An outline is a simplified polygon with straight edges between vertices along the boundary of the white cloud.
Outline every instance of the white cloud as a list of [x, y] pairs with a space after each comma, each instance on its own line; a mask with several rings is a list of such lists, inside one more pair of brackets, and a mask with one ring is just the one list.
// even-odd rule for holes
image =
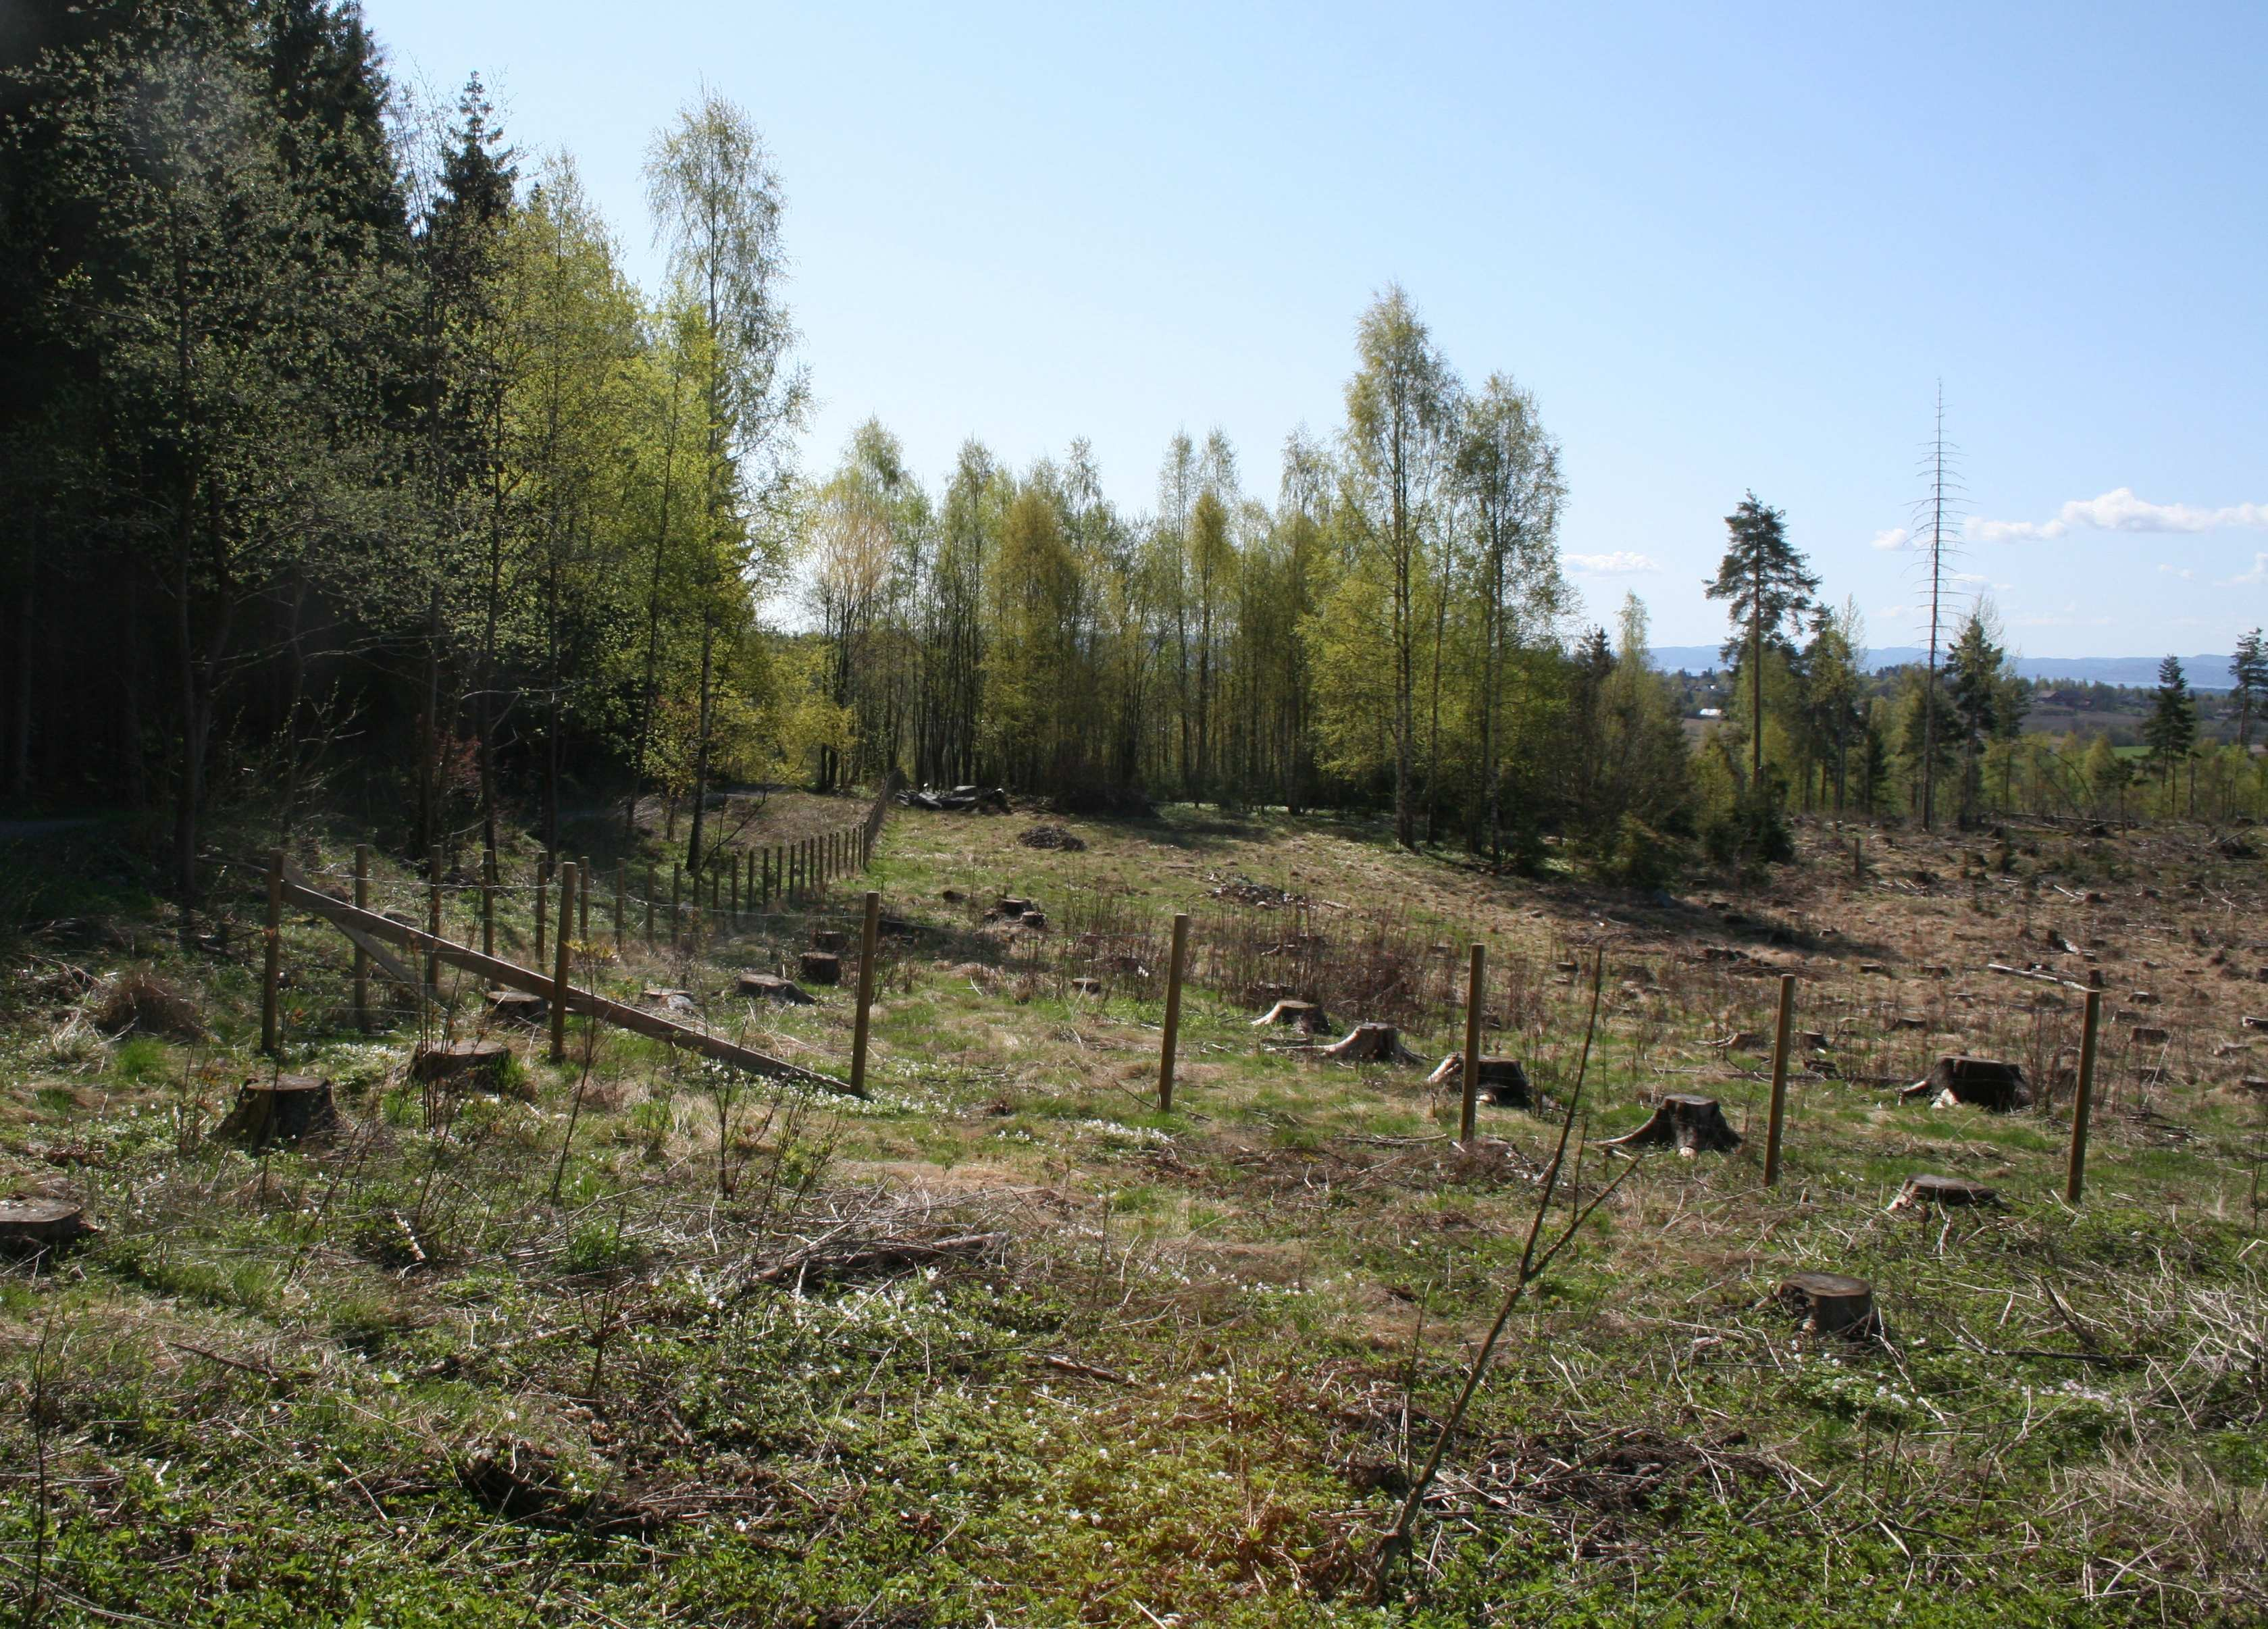
[[2158, 504], [2139, 498], [2132, 488], [2120, 487], [2089, 499], [2065, 502], [2056, 519], [2043, 522], [1970, 520], [1964, 529], [1970, 539], [1986, 542], [2052, 541], [2066, 536], [2075, 527], [2141, 534], [2196, 534], [2228, 527], [2268, 529], [2268, 505], [2250, 502], [2211, 508], [2183, 504]]
[[1904, 527], [1895, 527], [1878, 532], [1871, 541], [1871, 547], [1878, 550], [1893, 551], [1906, 549], [1911, 542], [1911, 533]]
[[2195, 571], [2189, 568], [2178, 568], [2169, 564], [2161, 563], [2156, 569], [2160, 574], [2176, 577], [2183, 580], [2194, 580]]
[[2066, 525], [2086, 525], [2100, 529], [2153, 533], [2197, 533], [2228, 527], [2268, 527], [2268, 505], [2246, 503], [2206, 510], [2183, 504], [2158, 505], [2139, 498], [2131, 488], [2119, 488], [2090, 500], [2069, 502], [2063, 505], [2060, 517]]
[[2268, 552], [2257, 552], [2250, 570], [2235, 576], [2217, 585], [2223, 586], [2257, 586], [2268, 582]]
[[1990, 580], [1985, 575], [1976, 573], [1948, 573], [1947, 580], [1958, 584], [1981, 586], [1988, 585]]
[[1618, 550], [1604, 554], [1567, 554], [1563, 558], [1580, 576], [1619, 576], [1658, 573], [1661, 569], [1650, 557], [1631, 551]]
[[1966, 524], [1965, 534], [1975, 541], [1992, 542], [2054, 540], [2065, 535], [2070, 528], [2059, 520], [2044, 522], [1980, 520], [1972, 519]]

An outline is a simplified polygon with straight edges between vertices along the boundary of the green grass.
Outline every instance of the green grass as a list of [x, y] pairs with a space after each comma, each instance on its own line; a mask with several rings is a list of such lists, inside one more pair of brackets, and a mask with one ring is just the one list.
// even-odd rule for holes
[[[2107, 1069], [2086, 1205], [2062, 1205], [2063, 1120], [1900, 1104], [1890, 1087], [1954, 1044], [2021, 1056], [2060, 1024], [1978, 970], [2078, 917], [2041, 879], [2080, 886], [2080, 863], [1991, 883], [1980, 914], [1967, 884], [1849, 892], [1836, 847], [1741, 903], [1753, 930], [1692, 909], [1481, 874], [1391, 849], [1374, 824], [1173, 810], [1158, 822], [1077, 822], [1083, 854], [1021, 848], [1022, 818], [899, 817], [873, 879], [924, 934], [883, 968], [868, 1102], [727, 1081], [654, 1043], [609, 1031], [561, 1068], [524, 1036], [512, 1092], [453, 1101], [402, 1079], [417, 1014], [388, 1006], [376, 1036], [355, 1033], [343, 947], [328, 927], [286, 918], [290, 1066], [327, 1075], [357, 1129], [327, 1146], [251, 1156], [205, 1139], [256, 1059], [255, 901], [236, 898], [230, 950], [184, 952], [129, 887], [107, 896], [112, 938], [70, 952], [96, 973], [132, 955], [198, 997], [214, 1038], [107, 1037], [76, 1023], [83, 987], [24, 977], [0, 1042], [0, 1172], [83, 1193], [105, 1230], [55, 1273], [0, 1275], [0, 1588], [20, 1605], [41, 1552], [44, 1622], [747, 1624], [2065, 1624], [2257, 1621], [2268, 1574], [2264, 1255], [2250, 1202], [2260, 1115], [2211, 1049], [2235, 1032], [2206, 952], [2262, 906], [2259, 869], [2183, 862], [2116, 844], [2111, 860], [2166, 896], [2101, 908], [2174, 932], [2100, 924], [2125, 987], [2161, 984], [2180, 1077], [2144, 1099], [2131, 1061]], [[1057, 914], [1094, 898], [1145, 924], [1189, 909], [1207, 934], [1240, 911], [1211, 891], [1237, 875], [1309, 894], [1343, 943], [1365, 910], [1394, 911], [1415, 940], [1488, 942], [1509, 1025], [1492, 1038], [1555, 1095], [1572, 1084], [1588, 989], [1555, 966], [1603, 939], [1609, 967], [1585, 1098], [1590, 1143], [1638, 1124], [1661, 1090], [1712, 1092], [1750, 1141], [1733, 1156], [1652, 1157], [1522, 1304], [1385, 1606], [1369, 1604], [1367, 1561], [1515, 1264], [1553, 1122], [1486, 1107], [1480, 1148], [1451, 1146], [1456, 1104], [1413, 1069], [1347, 1065], [1271, 1049], [1237, 990], [1202, 982], [1188, 993], [1175, 1109], [1155, 1108], [1156, 1001], [1073, 997], [1074, 932], [1015, 943], [942, 893], [1022, 892]], [[681, 954], [593, 946], [581, 975], [619, 994], [683, 987], [747, 1043], [838, 1072], [850, 1050], [850, 995], [762, 1012], [723, 998], [737, 969], [791, 962], [810, 923], [780, 914]], [[1834, 1032], [1837, 1076], [1795, 1082], [1782, 1187], [1762, 1188], [1763, 1060], [1701, 1043], [1768, 1024], [1775, 980], [1697, 953], [1721, 945], [1801, 962], [1802, 1022]], [[1798, 1333], [1772, 1294], [1800, 1266], [1855, 1272], [1874, 1283], [1889, 1340], [1857, 1345]], [[1907, 1174], [1970, 1174], [1999, 1188], [2005, 1209], [1935, 1216], [1884, 1209]], [[951, 1255], [836, 1268], [829, 1251], [974, 1237]], [[1429, 1058], [1459, 1041], [1457, 1014], [1437, 1000], [1405, 1027]], [[1843, 933], [1824, 950], [1772, 946], [1771, 925], [1830, 921]], [[1959, 849], [1899, 838], [1901, 864], [1957, 876]], [[477, 990], [452, 982], [448, 1027], [477, 1028]], [[1587, 1146], [1577, 1182], [1593, 1194], [1616, 1157]], [[335, 868], [352, 837], [342, 830], [301, 857]], [[533, 929], [513, 896], [505, 942]]]

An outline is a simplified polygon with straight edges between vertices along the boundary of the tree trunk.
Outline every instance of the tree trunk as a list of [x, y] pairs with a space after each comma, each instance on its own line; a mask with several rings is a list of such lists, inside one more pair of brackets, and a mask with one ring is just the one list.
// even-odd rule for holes
[[698, 697], [698, 718], [692, 795], [692, 808], [687, 862], [688, 873], [697, 881], [701, 873], [712, 719], [711, 675], [714, 625], [712, 617], [704, 613], [703, 623]]
[[11, 741], [9, 785], [11, 795], [20, 800], [28, 796], [31, 785], [31, 748], [33, 712], [32, 699], [34, 670], [33, 643], [36, 626], [38, 558], [35, 552], [29, 561], [18, 608], [18, 632], [15, 641], [17, 659], [13, 689], [14, 715]]

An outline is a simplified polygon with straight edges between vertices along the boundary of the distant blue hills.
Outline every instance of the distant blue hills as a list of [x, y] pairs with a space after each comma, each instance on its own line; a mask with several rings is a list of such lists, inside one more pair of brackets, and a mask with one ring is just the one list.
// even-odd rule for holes
[[[2019, 658], [2012, 662], [2019, 675], [2033, 680], [2094, 682], [2132, 687], [2154, 686], [2161, 657]], [[1724, 667], [1719, 645], [1653, 647], [1650, 653], [1656, 667], [1667, 672], [1700, 673]], [[2231, 658], [2226, 654], [2197, 654], [2180, 657], [2189, 684], [2198, 690], [2224, 691], [2232, 688], [2228, 672]], [[1878, 648], [1867, 652], [1867, 666], [1874, 673], [1926, 661], [1928, 652], [1918, 645]]]

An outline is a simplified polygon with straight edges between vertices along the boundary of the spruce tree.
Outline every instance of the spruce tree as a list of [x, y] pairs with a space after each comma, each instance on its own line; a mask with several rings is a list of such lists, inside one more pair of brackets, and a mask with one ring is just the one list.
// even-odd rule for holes
[[2198, 732], [2196, 705], [2178, 659], [2170, 654], [2161, 662], [2154, 707], [2142, 731], [2151, 758], [2169, 786], [2176, 765], [2194, 747]]
[[1958, 731], [1962, 754], [1961, 820], [1966, 825], [1974, 816], [1980, 790], [1979, 756], [1985, 741], [2001, 730], [2006, 698], [2005, 652], [1992, 638], [1985, 608], [1980, 605], [1964, 622], [1947, 660], [1946, 693]]

